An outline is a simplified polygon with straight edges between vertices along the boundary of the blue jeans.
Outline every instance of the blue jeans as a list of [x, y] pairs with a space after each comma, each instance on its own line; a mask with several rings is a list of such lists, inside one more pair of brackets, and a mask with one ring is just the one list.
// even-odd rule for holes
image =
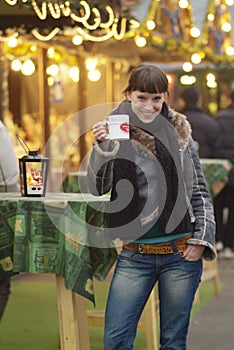
[[148, 298], [156, 282], [158, 282], [159, 299], [160, 309], [160, 350], [186, 350], [186, 341], [190, 319], [190, 314], [195, 294], [201, 278], [202, 270], [202, 260], [194, 261], [187, 261], [178, 253], [161, 255], [145, 254], [141, 254], [124, 248], [119, 256], [110, 288], [107, 303], [106, 310], [104, 340], [104, 350], [131, 350], [135, 339], [138, 322]]

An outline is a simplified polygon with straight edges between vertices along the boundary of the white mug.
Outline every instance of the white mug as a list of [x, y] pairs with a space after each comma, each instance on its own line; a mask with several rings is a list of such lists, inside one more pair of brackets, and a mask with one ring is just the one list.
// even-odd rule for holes
[[120, 114], [118, 115], [110, 115], [108, 116], [107, 121], [109, 129], [109, 133], [107, 137], [108, 139], [115, 140], [125, 140], [129, 139], [129, 116], [125, 114]]

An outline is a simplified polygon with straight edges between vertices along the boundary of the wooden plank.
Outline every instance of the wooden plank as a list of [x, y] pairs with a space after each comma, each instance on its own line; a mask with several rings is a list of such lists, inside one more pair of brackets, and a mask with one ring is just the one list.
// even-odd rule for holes
[[65, 287], [63, 277], [57, 275], [56, 278], [57, 293], [58, 307], [59, 322], [60, 334], [60, 342], [61, 350], [90, 350], [90, 342], [89, 338], [87, 318], [86, 313], [86, 304], [84, 298], [74, 293]]

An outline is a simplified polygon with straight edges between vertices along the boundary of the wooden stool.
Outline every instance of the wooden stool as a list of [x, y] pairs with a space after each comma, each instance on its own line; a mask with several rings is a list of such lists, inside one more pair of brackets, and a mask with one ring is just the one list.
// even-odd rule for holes
[[[220, 292], [220, 282], [218, 268], [218, 263], [217, 258], [216, 260], [210, 261], [203, 261], [203, 271], [201, 279], [201, 283], [212, 280], [214, 285], [215, 295], [218, 295]], [[200, 302], [199, 287], [198, 289], [195, 298], [194, 303], [198, 303]]]

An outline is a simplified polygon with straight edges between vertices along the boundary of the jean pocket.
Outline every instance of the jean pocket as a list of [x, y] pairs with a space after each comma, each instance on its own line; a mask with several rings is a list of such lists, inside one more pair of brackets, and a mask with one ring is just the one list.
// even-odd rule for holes
[[130, 250], [123, 247], [123, 248], [119, 256], [120, 259], [133, 260], [135, 259], [133, 258], [136, 258], [140, 256], [140, 255], [141, 254], [136, 251]]

